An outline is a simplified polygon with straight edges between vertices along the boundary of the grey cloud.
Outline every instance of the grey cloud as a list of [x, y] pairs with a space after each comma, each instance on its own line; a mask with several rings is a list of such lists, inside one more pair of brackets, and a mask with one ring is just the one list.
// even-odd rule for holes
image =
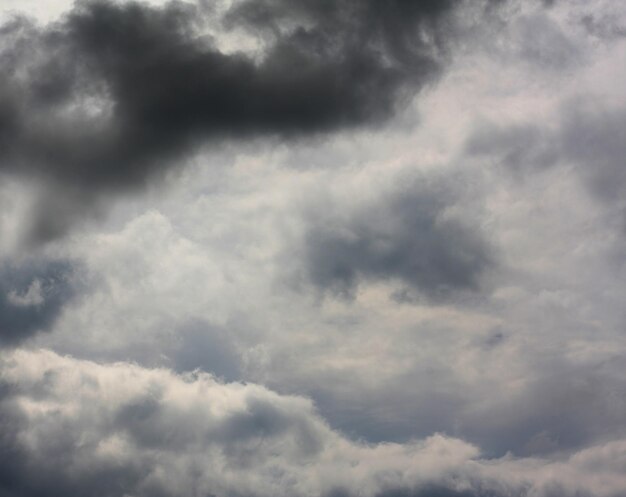
[[241, 375], [241, 360], [239, 351], [233, 341], [232, 334], [227, 330], [201, 320], [195, 320], [186, 324], [177, 331], [176, 340], [173, 350], [169, 355], [174, 369], [178, 371], [192, 371], [196, 369], [201, 369], [229, 381], [237, 380]]
[[621, 413], [626, 409], [626, 382], [622, 372], [624, 362], [615, 362], [585, 367], [562, 364], [553, 366], [554, 372], [547, 368], [537, 377], [527, 378], [525, 386], [513, 395], [501, 394], [487, 400], [481, 405], [468, 404], [456, 417], [457, 434], [461, 434], [468, 440], [478, 443], [489, 455], [502, 456], [508, 452], [521, 456], [535, 455], [540, 456], [552, 453], [576, 449], [626, 435], [626, 424]]
[[523, 490], [519, 490], [511, 492], [509, 489], [505, 489], [503, 494], [492, 489], [488, 489], [457, 490], [440, 485], [433, 484], [431, 485], [425, 485], [416, 489], [405, 489], [403, 488], [388, 490], [381, 493], [375, 497], [488, 497], [492, 496], [497, 497], [504, 495], [515, 497], [517, 496], [521, 497], [524, 495]]
[[482, 156], [490, 158], [498, 165], [502, 165], [514, 172], [521, 175], [529, 173], [534, 170], [541, 171], [555, 164], [559, 157], [558, 145], [549, 138], [552, 134], [546, 130], [529, 123], [513, 125], [505, 127], [498, 126], [494, 123], [486, 122], [478, 125], [469, 138], [465, 146], [465, 152], [473, 156]]
[[585, 99], [570, 102], [563, 114], [563, 123], [560, 137], [563, 156], [568, 160], [581, 166], [581, 174], [595, 195], [610, 202], [617, 200], [623, 196], [626, 186], [626, 108], [608, 109], [591, 101]]
[[67, 233], [70, 228], [85, 222], [99, 218], [102, 213], [102, 200], [96, 196], [91, 195], [89, 191], [65, 185], [61, 188], [51, 185], [39, 185], [25, 218], [25, 224], [22, 228], [22, 237], [21, 241], [25, 249], [35, 248], [49, 242], [57, 239]]
[[[90, 204], [112, 193], [139, 187], [181, 161], [201, 143], [229, 138], [276, 135], [286, 137], [317, 133], [364, 124], [380, 123], [392, 115], [398, 103], [411, 96], [440, 73], [451, 25], [444, 20], [458, 2], [447, 1], [393, 2], [383, 10], [377, 2], [238, 2], [223, 21], [231, 27], [273, 32], [266, 51], [260, 61], [243, 53], [223, 53], [198, 32], [202, 19], [212, 15], [209, 8], [174, 1], [158, 8], [135, 2], [120, 3], [98, 0], [79, 2], [60, 21], [41, 28], [20, 17], [0, 28], [0, 59], [6, 76], [0, 84], [0, 159], [4, 170], [42, 182], [54, 193], [48, 197], [58, 212], [51, 229], [45, 205], [36, 214], [30, 237], [36, 243], [60, 236]], [[291, 30], [282, 29], [283, 24], [296, 27]]]
[[28, 261], [18, 264], [4, 263], [0, 270], [0, 345], [15, 345], [27, 339], [36, 333], [50, 328], [66, 304], [73, 296], [75, 291], [72, 281], [73, 266], [67, 261]]
[[[570, 72], [578, 68], [585, 60], [587, 53], [562, 18], [550, 10], [556, 2], [546, 1], [528, 2], [516, 1], [510, 2], [505, 0], [501, 2], [493, 2], [494, 5], [506, 6], [503, 10], [496, 11], [496, 22], [492, 25], [486, 25], [477, 30], [478, 38], [482, 40], [481, 44], [484, 52], [494, 57], [505, 71], [513, 64], [520, 64], [525, 73], [529, 71], [543, 79]], [[575, 12], [575, 7], [571, 6], [567, 9]]]
[[[416, 489], [398, 488], [388, 489], [376, 495], [375, 497], [489, 497], [499, 497], [499, 494], [495, 493], [490, 489], [488, 495], [479, 490], [456, 490], [437, 485], [425, 485]], [[340, 490], [336, 490], [323, 497], [352, 497], [350, 490]]]
[[[113, 340], [105, 342], [106, 338], [100, 338], [90, 346], [82, 342], [76, 343], [72, 334], [69, 338], [70, 345], [59, 345], [54, 336], [39, 337], [45, 346], [54, 342], [56, 351], [104, 362], [129, 361], [136, 362], [147, 367], [168, 367], [181, 374], [199, 371], [211, 374], [226, 381], [236, 381], [245, 377], [244, 359], [241, 347], [240, 327], [232, 324], [220, 325], [201, 318], [190, 319], [185, 315], [179, 319], [168, 319], [156, 320], [156, 324], [146, 329], [134, 324], [126, 327], [125, 341]], [[102, 301], [102, 294], [98, 295], [97, 286], [87, 289], [92, 295], [84, 300], [92, 298]], [[135, 314], [119, 317], [121, 323], [133, 322]], [[133, 310], [143, 315], [152, 311], [137, 308], [137, 304], [132, 303]], [[172, 306], [167, 309], [170, 315], [180, 312]], [[90, 314], [88, 319], [101, 319], [99, 314], [97, 318]], [[116, 324], [108, 324], [112, 327], [120, 326]], [[80, 313], [80, 307], [74, 310]], [[102, 284], [92, 280], [96, 285]]]
[[[422, 438], [437, 432], [449, 432], [453, 429], [460, 413], [468, 400], [461, 390], [461, 385], [455, 384], [456, 390], [441, 387], [444, 371], [431, 372], [421, 371], [389, 381], [377, 388], [368, 387], [346, 379], [347, 373], [327, 376], [327, 387], [314, 386], [302, 389], [314, 399], [321, 413], [334, 428], [356, 440], [365, 440], [370, 443], [393, 442], [401, 443], [416, 438]], [[420, 388], [408, 388], [406, 384], [420, 384]], [[483, 438], [475, 441], [482, 442]]]
[[582, 60], [582, 54], [579, 48], [550, 17], [541, 12], [534, 15], [522, 17], [515, 23], [516, 43], [518, 50], [518, 56], [535, 66], [550, 70], [561, 70], [572, 66]]
[[611, 41], [620, 38], [626, 37], [626, 25], [620, 25], [618, 21], [614, 18], [609, 16], [597, 16], [593, 14], [587, 14], [581, 18], [581, 24], [587, 31], [591, 35], [604, 40]]
[[559, 164], [574, 165], [584, 183], [595, 197], [613, 204], [623, 197], [626, 186], [626, 108], [609, 108], [592, 97], [568, 100], [562, 107], [558, 124], [554, 128], [530, 123], [498, 126], [493, 123], [481, 123], [466, 142], [465, 151], [468, 155], [496, 161], [508, 169], [523, 175], [544, 170]]
[[[497, 382], [490, 387], [464, 384], [461, 378], [453, 376], [442, 366], [415, 367], [412, 371], [373, 386], [354, 378], [346, 371], [334, 371], [318, 376], [315, 384], [298, 383], [298, 390], [311, 396], [330, 425], [355, 440], [365, 440], [370, 443], [393, 442], [401, 443], [436, 432], [447, 433], [480, 446], [486, 456], [494, 458], [507, 455], [542, 457], [580, 449], [590, 445], [603, 443], [614, 438], [626, 437], [626, 424], [622, 414], [626, 408], [626, 379], [622, 373], [623, 362], [614, 363], [586, 366], [566, 364], [536, 364], [524, 374], [524, 384], [515, 388]], [[494, 350], [484, 354], [486, 364], [490, 359], [487, 354], [499, 355], [503, 351]]]
[[304, 272], [313, 285], [322, 291], [353, 298], [360, 283], [371, 281], [399, 281], [405, 288], [394, 295], [398, 299], [408, 301], [423, 297], [435, 300], [450, 298], [459, 292], [479, 290], [483, 273], [495, 263], [494, 253], [481, 232], [459, 215], [458, 208], [461, 202], [460, 182], [425, 175], [408, 181], [392, 191], [356, 206], [348, 206], [339, 201], [333, 205], [312, 209], [303, 243]]
[[[393, 442], [402, 443], [437, 431], [469, 441], [482, 449], [487, 457], [504, 457], [507, 453], [517, 456], [550, 457], [626, 436], [626, 423], [622, 414], [626, 408], [626, 380], [623, 356], [617, 344], [610, 359], [566, 359], [563, 352], [570, 337], [581, 336], [576, 329], [549, 319], [549, 313], [522, 303], [528, 314], [538, 314], [538, 324], [523, 318], [518, 329], [496, 328], [477, 337], [468, 329], [442, 326], [438, 317], [427, 323], [410, 323], [405, 331], [396, 323], [389, 324], [388, 318], [379, 322], [373, 338], [362, 324], [351, 331], [346, 325], [333, 331], [341, 340], [330, 334], [331, 352], [317, 355], [324, 366], [313, 365], [301, 369], [297, 362], [307, 359], [310, 354], [304, 353], [289, 361], [288, 354], [272, 356], [272, 362], [281, 364], [268, 383], [283, 392], [299, 392], [313, 398], [320, 412], [333, 428], [355, 440], [365, 440], [370, 443]], [[344, 362], [345, 356], [359, 363], [356, 367]], [[511, 314], [502, 319], [514, 322]], [[343, 351], [335, 355], [333, 347]], [[472, 316], [460, 318], [471, 322]], [[598, 333], [587, 329], [584, 334]]]
[[[573, 496], [618, 497], [626, 487], [622, 469], [626, 461], [626, 442], [618, 440], [586, 448], [560, 460], [538, 459], [481, 459], [477, 448], [458, 439], [437, 435], [404, 444], [366, 444], [351, 442], [328, 428], [309, 402], [302, 398], [279, 395], [253, 384], [220, 384], [208, 375], [177, 376], [166, 370], [150, 370], [127, 364], [101, 365], [60, 356], [48, 351], [29, 352], [21, 350], [2, 357], [2, 390], [0, 416], [9, 423], [0, 426], [0, 451], [12, 457], [0, 461], [0, 495], [40, 496], [65, 495], [207, 496], [311, 497], [316, 496], [380, 496], [503, 497], [532, 495], [538, 497]], [[602, 480], [590, 476], [601, 472]]]

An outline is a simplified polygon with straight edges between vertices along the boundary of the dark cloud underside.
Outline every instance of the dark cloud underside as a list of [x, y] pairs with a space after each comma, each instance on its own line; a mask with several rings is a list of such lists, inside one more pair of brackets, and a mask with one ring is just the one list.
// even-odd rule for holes
[[[226, 26], [248, 28], [269, 45], [260, 61], [242, 53], [224, 53], [198, 34], [202, 21], [211, 9], [173, 1], [160, 8], [134, 2], [120, 3], [97, 0], [80, 2], [58, 22], [40, 29], [25, 19], [15, 19], [0, 28], [0, 60], [5, 76], [0, 84], [0, 136], [2, 169], [43, 180], [52, 188], [96, 194], [140, 185], [182, 158], [199, 143], [212, 139], [264, 135], [294, 136], [377, 122], [388, 118], [402, 99], [407, 98], [439, 73], [447, 36], [446, 17], [457, 1], [394, 1], [382, 8], [380, 2], [279, 2], [239, 2], [234, 6], [223, 21]], [[63, 229], [32, 236], [43, 239], [58, 236]], [[85, 204], [85, 195], [74, 204], [76, 209]], [[294, 29], [278, 29], [286, 24]]]

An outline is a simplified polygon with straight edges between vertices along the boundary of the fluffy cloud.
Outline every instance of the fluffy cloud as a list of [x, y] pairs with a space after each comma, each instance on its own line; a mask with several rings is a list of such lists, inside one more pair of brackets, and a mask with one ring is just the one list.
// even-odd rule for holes
[[625, 483], [623, 473], [626, 462], [626, 442], [616, 441], [582, 451], [560, 461], [548, 463], [533, 459], [482, 460], [477, 448], [460, 440], [438, 435], [409, 443], [368, 445], [348, 441], [321, 421], [308, 399], [282, 396], [254, 384], [220, 383], [207, 374], [196, 373], [178, 376], [166, 370], [151, 370], [123, 363], [104, 365], [62, 357], [48, 351], [30, 352], [19, 351], [3, 356], [2, 361], [2, 452], [10, 456], [0, 488], [5, 495], [39, 496], [78, 493], [93, 495], [172, 495], [311, 496], [328, 495], [492, 496], [531, 495], [539, 497], [584, 495], [617, 496]]

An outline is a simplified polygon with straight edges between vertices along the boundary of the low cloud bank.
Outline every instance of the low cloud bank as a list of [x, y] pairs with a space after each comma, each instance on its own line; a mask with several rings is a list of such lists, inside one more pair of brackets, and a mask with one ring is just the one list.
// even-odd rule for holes
[[483, 460], [476, 446], [437, 433], [425, 439], [401, 444], [386, 443], [373, 445], [352, 442], [330, 429], [307, 398], [280, 395], [255, 384], [221, 383], [205, 373], [178, 375], [163, 369], [148, 369], [125, 363], [105, 365], [63, 357], [49, 351], [16, 351], [2, 355], [1, 450], [4, 455], [0, 471], [0, 495], [41, 496], [53, 495], [214, 496], [397, 496], [426, 497], [530, 496], [539, 497], [592, 496], [605, 497], [622, 495], [626, 487], [626, 441], [618, 440], [585, 449], [561, 459], [511, 458]]

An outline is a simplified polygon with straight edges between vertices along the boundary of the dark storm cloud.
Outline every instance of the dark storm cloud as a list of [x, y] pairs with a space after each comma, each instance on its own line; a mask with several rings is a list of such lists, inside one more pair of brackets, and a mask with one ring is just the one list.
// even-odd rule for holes
[[[37, 213], [31, 238], [36, 242], [58, 237], [96, 196], [142, 185], [207, 140], [264, 135], [294, 136], [377, 122], [390, 117], [399, 104], [439, 74], [450, 28], [445, 19], [458, 1], [394, 1], [383, 4], [375, 1], [308, 2], [246, 1], [235, 4], [224, 20], [225, 25], [252, 30], [268, 45], [260, 61], [242, 53], [224, 53], [214, 46], [208, 36], [198, 36], [202, 19], [211, 15], [210, 7], [174, 2], [158, 8], [135, 2], [120, 3], [98, 0], [78, 2], [60, 21], [40, 28], [23, 18], [14, 19], [0, 28], [0, 59], [4, 76], [0, 84], [0, 168], [45, 183], [55, 193]], [[58, 212], [53, 231], [43, 232], [51, 219], [46, 210], [51, 204]]]
[[495, 259], [491, 249], [479, 231], [459, 216], [460, 186], [440, 179], [424, 177], [409, 181], [400, 188], [357, 207], [337, 205], [330, 207], [329, 214], [320, 215], [319, 208], [312, 213], [303, 244], [305, 275], [318, 289], [346, 297], [353, 297], [360, 283], [370, 281], [399, 281], [405, 288], [393, 295], [397, 300], [408, 301], [421, 297], [436, 300], [453, 297], [457, 292], [479, 290], [482, 274], [495, 263]]
[[18, 266], [6, 264], [0, 268], [0, 345], [15, 345], [38, 332], [48, 329], [58, 317], [64, 306], [73, 295], [74, 291], [71, 281], [72, 266], [68, 263], [63, 261], [52, 261], [54, 262], [22, 264]]

